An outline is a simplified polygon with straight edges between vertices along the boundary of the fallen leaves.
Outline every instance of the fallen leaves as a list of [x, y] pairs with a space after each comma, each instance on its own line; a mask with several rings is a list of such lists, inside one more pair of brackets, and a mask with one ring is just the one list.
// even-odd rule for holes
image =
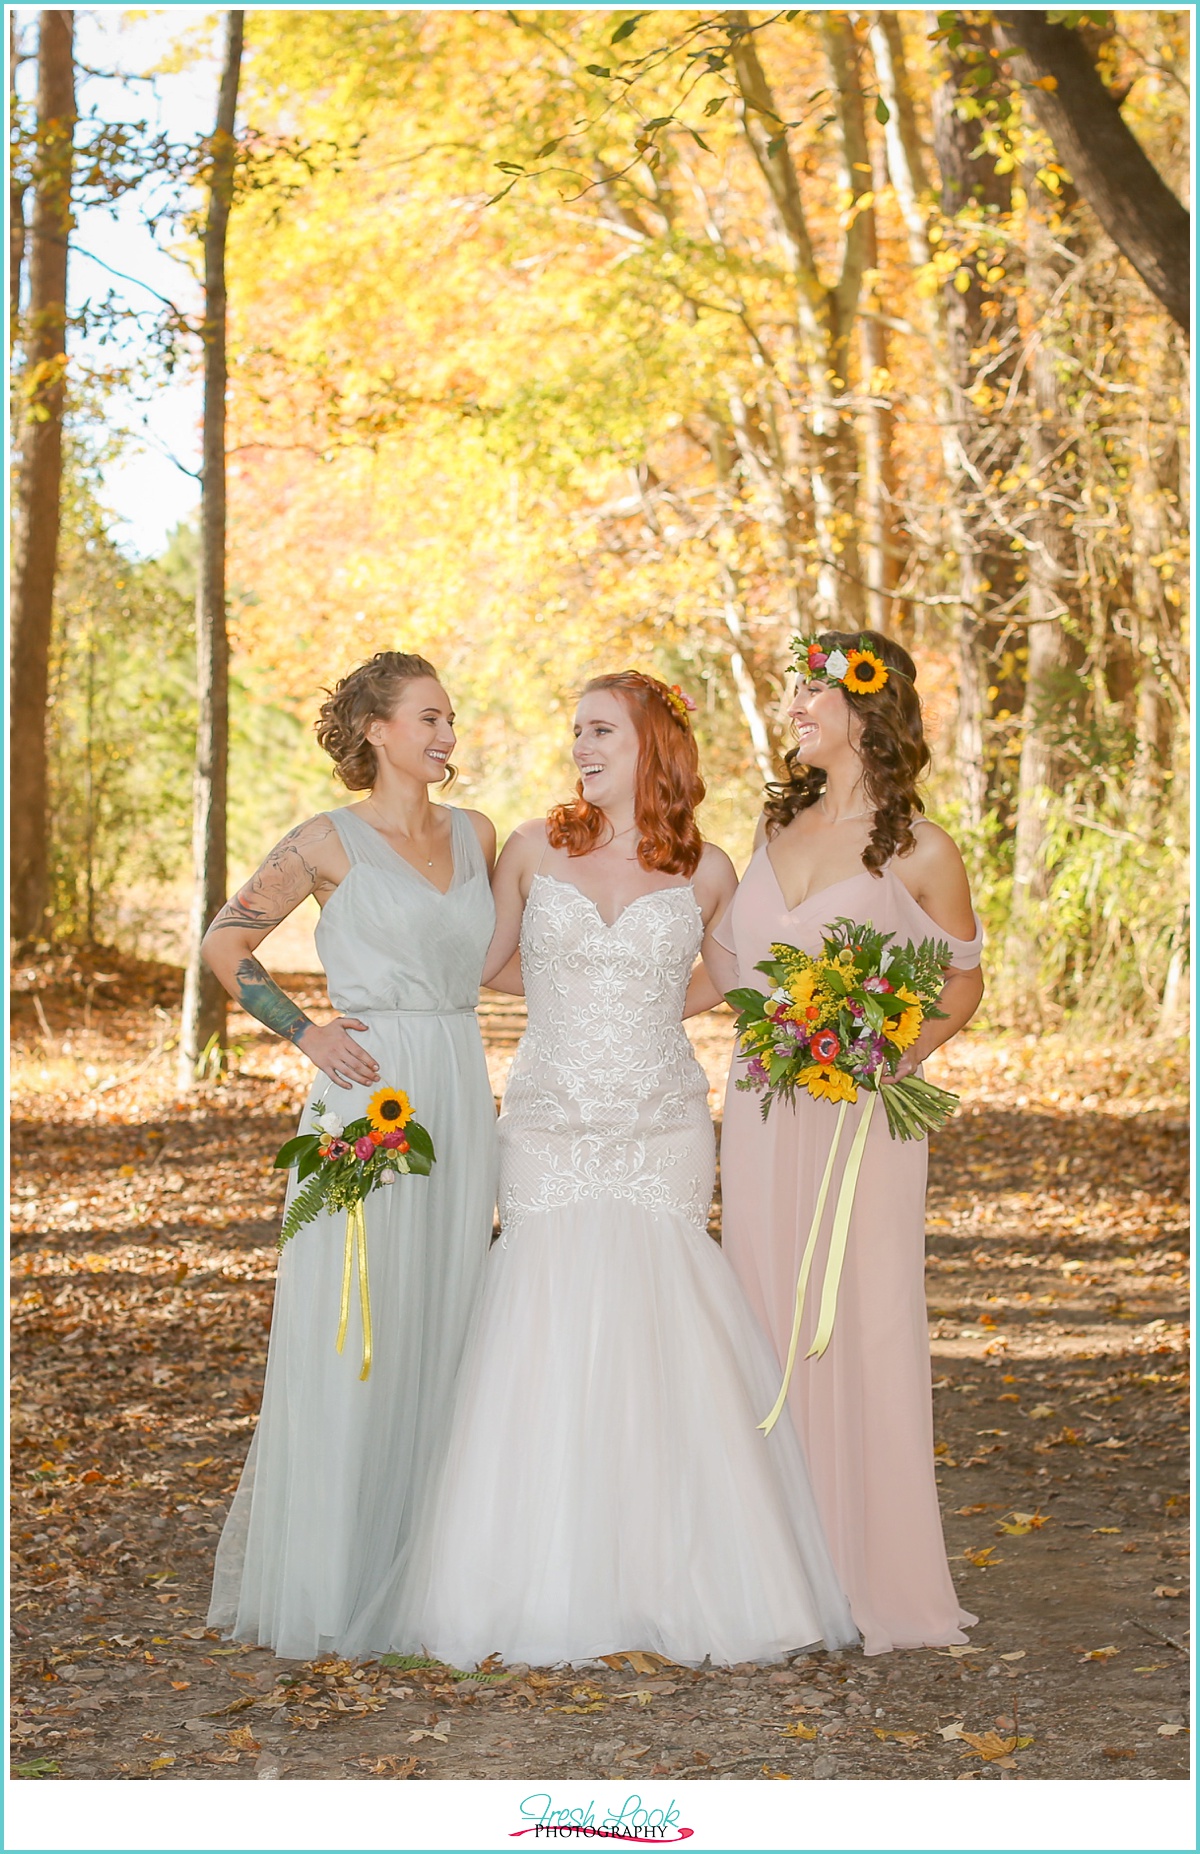
[[888, 1729], [874, 1726], [873, 1730], [876, 1738], [882, 1741], [894, 1741], [910, 1748], [922, 1742], [927, 1735], [921, 1731], [898, 1729]]
[[1160, 1599], [1171, 1600], [1181, 1598], [1185, 1592], [1180, 1588], [1163, 1585], [1154, 1587], [1153, 1596]]
[[815, 1741], [818, 1735], [816, 1729], [799, 1721], [781, 1728], [783, 1736], [806, 1742]]
[[790, 1773], [774, 1769], [764, 1763], [761, 1767], [760, 1774], [765, 1778], [776, 1780], [793, 1780]]
[[1048, 1523], [1048, 1518], [1037, 1511], [1033, 1513], [1025, 1513], [1013, 1511], [1009, 1519], [999, 1520], [997, 1531], [1009, 1536], [1024, 1536], [1042, 1528]]
[[1175, 1723], [1160, 1724], [1157, 1730], [1157, 1736], [1171, 1738], [1183, 1733], [1187, 1728], [1181, 1724]]
[[994, 1730], [978, 1735], [960, 1729], [956, 1735], [957, 1739], [967, 1747], [964, 1755], [978, 1757], [985, 1762], [997, 1764], [1001, 1768], [1015, 1768], [1015, 1753], [1033, 1744], [1032, 1737], [1002, 1736]]
[[966, 1548], [962, 1556], [977, 1568], [989, 1568], [1004, 1561], [1002, 1558], [996, 1556], [996, 1547]]
[[1121, 1651], [1117, 1646], [1109, 1644], [1093, 1650], [1082, 1651], [1082, 1660], [1086, 1662], [1097, 1662], [1104, 1663], [1116, 1657]]

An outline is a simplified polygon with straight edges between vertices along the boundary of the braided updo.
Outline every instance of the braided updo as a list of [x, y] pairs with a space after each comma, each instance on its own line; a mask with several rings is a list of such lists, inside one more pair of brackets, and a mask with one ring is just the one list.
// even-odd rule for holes
[[[376, 751], [366, 737], [366, 729], [373, 719], [387, 719], [394, 710], [404, 682], [423, 677], [438, 679], [434, 665], [419, 655], [383, 650], [339, 680], [321, 707], [315, 726], [318, 743], [333, 759], [335, 775], [351, 792], [372, 789], [377, 779]], [[454, 768], [446, 766], [447, 784], [455, 777]]]
[[[910, 654], [892, 640], [876, 632], [825, 632], [819, 634], [820, 648], [827, 653], [865, 648], [881, 659], [891, 673], [884, 687], [872, 693], [858, 693], [842, 685], [845, 700], [863, 722], [857, 751], [862, 761], [864, 794], [874, 813], [870, 838], [861, 858], [865, 867], [877, 875], [893, 855], [906, 853], [914, 844], [912, 820], [925, 809], [915, 785], [931, 759], [924, 735], [920, 701], [915, 688], [916, 669]], [[766, 786], [764, 813], [768, 835], [773, 837], [800, 812], [816, 802], [826, 787], [826, 770], [804, 764], [798, 746], [784, 755], [788, 779]]]

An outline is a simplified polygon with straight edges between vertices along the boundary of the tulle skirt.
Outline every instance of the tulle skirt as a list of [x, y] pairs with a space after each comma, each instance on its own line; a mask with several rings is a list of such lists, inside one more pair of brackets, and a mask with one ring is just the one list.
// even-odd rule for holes
[[395, 1646], [469, 1668], [494, 1655], [547, 1666], [632, 1649], [656, 1652], [680, 1664], [766, 1662], [819, 1642], [833, 1648], [858, 1638], [819, 1525], [802, 1454], [786, 1414], [768, 1438], [756, 1428], [778, 1391], [778, 1364], [718, 1246], [681, 1216], [600, 1197], [529, 1216], [490, 1254], [481, 1304], [460, 1377], [444, 1469], [418, 1534], [395, 1621]]

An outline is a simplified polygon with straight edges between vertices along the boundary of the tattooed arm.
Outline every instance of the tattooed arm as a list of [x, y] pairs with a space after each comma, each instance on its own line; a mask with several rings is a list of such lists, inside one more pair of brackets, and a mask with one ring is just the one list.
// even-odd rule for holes
[[347, 1032], [368, 1029], [360, 1020], [342, 1017], [324, 1025], [315, 1025], [272, 979], [253, 953], [262, 940], [311, 894], [323, 905], [348, 871], [348, 861], [333, 823], [320, 815], [297, 827], [273, 848], [259, 868], [214, 919], [202, 943], [202, 955], [214, 974], [248, 1014], [296, 1045], [323, 1072], [341, 1088], [358, 1082], [369, 1085], [378, 1079], [378, 1064]]

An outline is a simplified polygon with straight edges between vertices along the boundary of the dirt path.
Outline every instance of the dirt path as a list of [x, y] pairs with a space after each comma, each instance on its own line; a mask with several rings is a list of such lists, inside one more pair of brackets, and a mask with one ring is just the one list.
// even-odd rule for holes
[[[948, 1547], [963, 1602], [981, 1616], [969, 1650], [807, 1657], [786, 1670], [687, 1671], [638, 1656], [579, 1676], [513, 1667], [474, 1681], [435, 1667], [293, 1663], [222, 1641], [203, 1627], [213, 1549], [257, 1413], [270, 1312], [280, 1180], [267, 1164], [290, 1127], [305, 1085], [301, 1060], [241, 1020], [236, 1078], [183, 1100], [172, 1094], [168, 1052], [153, 1053], [176, 999], [173, 973], [116, 962], [19, 973], [14, 1020], [14, 1769], [28, 1778], [189, 1779], [591, 1777], [1179, 1779], [1187, 1775], [1186, 1137], [1180, 1075], [1161, 1050], [1077, 1050], [1054, 1042], [966, 1038], [938, 1076], [963, 1091], [965, 1109], [933, 1146], [928, 1273], [940, 1474]], [[695, 1034], [716, 1086], [728, 1039], [727, 1023], [711, 1018]], [[499, 1011], [490, 1041], [498, 1080], [518, 1022]]]

